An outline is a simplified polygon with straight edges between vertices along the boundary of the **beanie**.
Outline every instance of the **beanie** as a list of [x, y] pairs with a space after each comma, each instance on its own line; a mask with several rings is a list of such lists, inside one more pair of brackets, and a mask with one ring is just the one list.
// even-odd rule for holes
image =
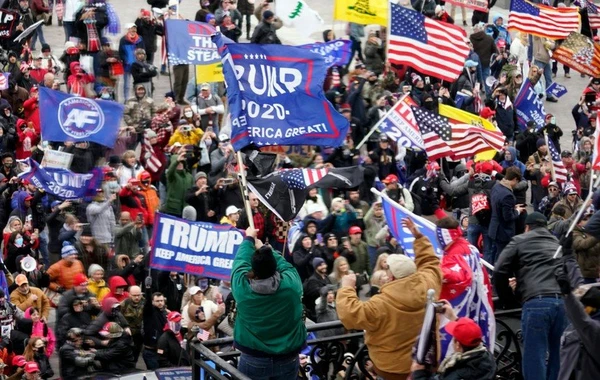
[[565, 184], [565, 185], [563, 193], [565, 195], [574, 194], [578, 194], [577, 188], [573, 182], [569, 182]]
[[252, 269], [256, 278], [259, 279], [266, 279], [274, 275], [276, 271], [276, 263], [274, 255], [271, 248], [268, 246], [262, 246], [260, 249], [256, 250], [252, 257], [251, 264]]
[[185, 207], [184, 208], [182, 212], [182, 218], [189, 221], [196, 221], [197, 216], [197, 212], [195, 208], [193, 206], [189, 206], [189, 205]]
[[78, 253], [74, 246], [69, 243], [70, 242], [65, 241], [61, 250], [61, 257], [64, 258], [71, 255], [78, 255]]
[[411, 82], [413, 86], [416, 86], [419, 81], [422, 81], [422, 77], [415, 73], [411, 73]]
[[401, 254], [392, 254], [388, 256], [387, 261], [390, 271], [395, 279], [400, 279], [411, 275], [416, 273], [417, 269], [415, 264], [413, 260], [406, 256]]
[[264, 10], [262, 17], [263, 15], [263, 20], [268, 19], [274, 16], [274, 13], [272, 11], [268, 10], [266, 10], [265, 12]]
[[91, 277], [92, 277], [95, 272], [100, 271], [104, 272], [104, 268], [101, 266], [97, 264], [91, 264], [88, 270], [88, 276]]
[[536, 147], [538, 148], [542, 146], [546, 145], [545, 139], [541, 138], [539, 139], [538, 139], [536, 143]]
[[319, 257], [315, 257], [312, 262], [312, 265], [315, 270], [322, 264], [325, 263], [325, 260]]

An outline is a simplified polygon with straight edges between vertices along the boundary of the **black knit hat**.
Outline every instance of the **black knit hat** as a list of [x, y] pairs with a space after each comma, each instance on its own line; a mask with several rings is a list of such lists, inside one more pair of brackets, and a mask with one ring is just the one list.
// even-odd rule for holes
[[256, 279], [266, 279], [274, 275], [276, 271], [276, 263], [275, 259], [274, 254], [270, 246], [266, 246], [266, 245], [255, 251], [252, 257], [251, 266], [254, 273]]

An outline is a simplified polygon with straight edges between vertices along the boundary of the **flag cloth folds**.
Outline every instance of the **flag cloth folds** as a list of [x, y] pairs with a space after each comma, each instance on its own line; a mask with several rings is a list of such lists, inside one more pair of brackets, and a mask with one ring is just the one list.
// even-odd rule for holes
[[384, 117], [379, 120], [375, 127], [379, 129], [380, 132], [385, 134], [399, 145], [408, 148], [420, 150], [425, 150], [424, 142], [422, 137], [411, 107], [417, 104], [407, 95], [402, 98], [388, 111]]
[[304, 204], [310, 187], [327, 188], [340, 188], [347, 189], [356, 187], [363, 182], [363, 167], [354, 167], [323, 169], [281, 169], [261, 178], [248, 178], [248, 187], [261, 201], [268, 208], [284, 221], [290, 221], [296, 216]]
[[551, 39], [565, 39], [571, 32], [578, 31], [580, 22], [578, 8], [574, 7], [562, 8], [558, 8], [541, 5], [535, 5], [524, 0], [512, 0], [511, 3], [508, 21], [508, 29], [511, 31], [517, 31]]
[[413, 112], [416, 121], [420, 129], [424, 144], [425, 151], [430, 160], [436, 160], [445, 157], [450, 157], [453, 153], [448, 143], [449, 143], [452, 138], [452, 133], [451, 128], [447, 120], [441, 116], [418, 107], [413, 107]]
[[91, 99], [67, 94], [39, 86], [39, 108], [42, 139], [47, 141], [64, 142], [94, 142], [112, 148], [117, 138], [124, 111], [123, 105], [113, 101]]
[[297, 46], [309, 50], [324, 57], [329, 67], [338, 66], [344, 66], [350, 62], [352, 51], [351, 47], [353, 43], [349, 40], [336, 39], [328, 42], [322, 43], [318, 42], [309, 44], [301, 45]]
[[182, 64], [195, 65], [205, 65], [217, 63], [220, 58], [215, 45], [210, 38], [215, 33], [215, 29], [211, 24], [185, 20], [169, 19], [165, 21], [166, 36], [167, 54], [170, 65], [178, 65]]
[[291, 27], [295, 28], [297, 33], [308, 38], [312, 33], [323, 30], [324, 21], [316, 11], [312, 9], [302, 0], [288, 0], [277, 3], [277, 13], [286, 27]]
[[502, 132], [489, 121], [481, 117], [447, 105], [439, 104], [439, 114], [448, 118], [452, 128], [452, 138], [453, 142], [450, 144], [457, 157], [461, 156], [466, 157], [478, 154], [491, 155], [491, 159], [498, 151], [502, 150], [506, 139]]
[[231, 119], [231, 142], [236, 151], [253, 143], [260, 148], [266, 145], [295, 145], [340, 146], [346, 137], [350, 122], [335, 109], [325, 96], [322, 85], [329, 67], [322, 56], [303, 48], [283, 45], [227, 44], [219, 33], [213, 37], [223, 61], [223, 71], [227, 88], [227, 96]]
[[148, 128], [144, 134], [143, 142], [145, 153], [145, 164], [148, 169], [150, 169], [152, 173], [158, 173], [162, 166], [162, 162], [160, 160], [156, 155], [148, 137], [148, 131], [152, 131]]
[[489, 12], [488, 4], [488, 0], [446, 0], [445, 2], [453, 5], [461, 7], [480, 11], [485, 13]]
[[[600, 141], [600, 128], [595, 128], [594, 137], [594, 142], [591, 166], [592, 164], [592, 170], [600, 170], [600, 145], [599, 147]], [[598, 126], [600, 122], [600, 116], [598, 115], [597, 114], [596, 121], [596, 125]]]
[[346, 21], [365, 25], [376, 24], [388, 27], [388, 6], [389, 0], [335, 0], [333, 20], [337, 20]]
[[551, 140], [547, 139], [548, 150], [549, 150], [551, 156], [552, 162], [553, 168], [554, 166], [555, 180], [559, 183], [563, 183], [567, 182], [567, 169], [562, 161], [560, 152], [556, 148]]
[[526, 79], [523, 83], [514, 101], [514, 105], [517, 116], [517, 123], [521, 131], [525, 131], [528, 121], [534, 121], [539, 129], [545, 125], [546, 113], [543, 100], [539, 98], [529, 79]]
[[469, 50], [465, 31], [460, 27], [430, 19], [419, 13], [395, 4], [390, 4], [391, 10], [391, 15], [388, 39], [388, 60], [393, 63], [406, 65], [414, 68], [425, 74], [450, 82], [456, 80], [462, 72]]
[[576, 32], [571, 32], [567, 38], [552, 54], [552, 58], [580, 73], [594, 77], [600, 77], [600, 44], [594, 42], [588, 37]]
[[7, 90], [9, 87], [9, 77], [11, 73], [5, 72], [7, 73], [0, 73], [0, 90]]
[[558, 82], [554, 82], [547, 88], [546, 89], [546, 94], [548, 94], [557, 97], [555, 98], [560, 98], [568, 92], [568, 89], [563, 85], [556, 83]]
[[600, 10], [592, 1], [582, 0], [585, 1], [585, 6], [587, 10], [589, 23], [590, 25], [590, 29], [599, 29], [600, 27]]

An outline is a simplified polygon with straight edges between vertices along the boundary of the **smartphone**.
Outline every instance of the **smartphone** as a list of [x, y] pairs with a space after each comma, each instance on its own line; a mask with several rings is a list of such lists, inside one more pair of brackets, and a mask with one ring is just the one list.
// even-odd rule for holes
[[586, 104], [589, 106], [594, 104], [596, 100], [596, 93], [592, 92], [585, 94], [585, 98], [584, 99]]
[[427, 75], [424, 79], [425, 84], [428, 85], [430, 84], [430, 77], [428, 76]]
[[552, 116], [551, 118], [551, 122], [552, 124], [556, 124], [556, 117]]
[[230, 185], [234, 183], [234, 179], [232, 178], [226, 178], [224, 179], [223, 180], [223, 185]]
[[349, 238], [347, 237], [342, 237], [341, 240], [342, 243], [348, 242], [349, 240]]
[[211, 133], [213, 132], [213, 128], [212, 126], [208, 126], [205, 131], [205, 133]]
[[142, 213], [138, 213], [137, 218], [137, 220], [138, 222], [142, 222], [143, 221], [143, 217]]
[[318, 244], [322, 244], [323, 240], [323, 237], [321, 233], [317, 233], [316, 238]]

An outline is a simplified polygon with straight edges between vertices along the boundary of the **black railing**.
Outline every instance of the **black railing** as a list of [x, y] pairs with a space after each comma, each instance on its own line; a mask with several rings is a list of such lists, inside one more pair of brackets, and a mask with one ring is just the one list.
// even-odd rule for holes
[[[307, 354], [306, 364], [301, 368], [299, 378], [308, 379], [314, 376], [324, 380], [335, 379], [338, 374], [343, 373], [344, 379], [351, 380], [365, 379], [374, 380], [376, 377], [372, 369], [367, 346], [363, 342], [364, 333], [360, 331], [339, 335], [309, 339], [307, 343], [310, 350]], [[240, 380], [246, 380], [250, 379], [236, 369], [240, 352], [232, 349], [233, 339], [229, 337], [207, 341], [203, 343], [192, 344], [191, 349], [193, 380], [219, 380], [223, 379]], [[521, 380], [521, 350], [520, 309], [501, 311], [495, 312], [497, 330], [495, 347], [494, 352], [497, 364], [497, 378], [504, 380]], [[336, 321], [310, 325], [306, 327], [309, 333], [342, 328], [341, 322]], [[216, 353], [212, 351], [218, 349], [222, 351]]]

